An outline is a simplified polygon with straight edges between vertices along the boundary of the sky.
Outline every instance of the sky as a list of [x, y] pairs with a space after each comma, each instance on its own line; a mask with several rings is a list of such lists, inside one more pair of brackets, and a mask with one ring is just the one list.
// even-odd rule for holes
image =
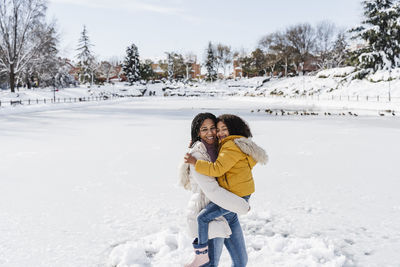
[[90, 40], [94, 46], [93, 51], [99, 60], [108, 60], [116, 57], [123, 59], [127, 47], [133, 43], [138, 46], [140, 58], [156, 60], [165, 58], [165, 52], [177, 52], [184, 55], [190, 52], [196, 54], [199, 61], [203, 61], [208, 42], [225, 44], [230, 46], [234, 49], [250, 52], [256, 47], [259, 40], [267, 34], [284, 29], [298, 23], [309, 23], [314, 26], [319, 22], [326, 20], [333, 22], [340, 28], [350, 28], [360, 23], [362, 19], [362, 8], [360, 0], [272, 0], [203, 0], [199, 1], [187, 0], [48, 0], [48, 20], [55, 19], [60, 38], [60, 52], [63, 57], [73, 58], [77, 54], [76, 47], [84, 25], [86, 25]]

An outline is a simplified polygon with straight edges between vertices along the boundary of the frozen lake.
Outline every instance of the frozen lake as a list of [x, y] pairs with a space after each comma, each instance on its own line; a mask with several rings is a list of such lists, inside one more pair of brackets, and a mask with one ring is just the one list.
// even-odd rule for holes
[[[190, 241], [185, 234], [185, 210], [190, 194], [177, 185], [177, 166], [182, 159], [189, 141], [191, 120], [198, 112], [234, 113], [249, 121], [256, 143], [265, 148], [270, 157], [269, 165], [254, 167], [256, 191], [251, 200], [252, 212], [240, 218], [245, 234], [249, 257], [249, 266], [400, 266], [400, 234], [400, 168], [397, 162], [400, 149], [400, 120], [396, 117], [381, 117], [361, 111], [359, 117], [341, 116], [273, 116], [251, 110], [271, 108], [267, 104], [249, 99], [234, 99], [139, 98], [92, 105], [65, 105], [53, 110], [10, 114], [0, 114], [0, 266], [181, 266], [190, 255]], [[230, 266], [229, 256], [224, 252], [219, 266]]]

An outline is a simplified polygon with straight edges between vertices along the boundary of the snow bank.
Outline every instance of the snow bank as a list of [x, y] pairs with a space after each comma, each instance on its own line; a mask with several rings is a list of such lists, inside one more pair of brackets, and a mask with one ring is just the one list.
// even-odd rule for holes
[[355, 71], [355, 67], [344, 67], [340, 68], [335, 68], [319, 71], [316, 76], [318, 78], [326, 78], [331, 77], [329, 78], [336, 77], [345, 77]]
[[396, 68], [396, 69], [389, 71], [379, 70], [375, 73], [368, 76], [366, 78], [372, 82], [388, 81], [393, 80], [398, 80], [400, 77], [400, 68]]

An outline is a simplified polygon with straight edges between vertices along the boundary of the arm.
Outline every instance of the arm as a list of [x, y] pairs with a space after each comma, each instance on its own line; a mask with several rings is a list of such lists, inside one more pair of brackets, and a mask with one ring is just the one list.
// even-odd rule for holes
[[214, 163], [202, 160], [198, 160], [195, 164], [195, 170], [200, 173], [209, 176], [213, 176], [217, 177], [221, 176], [231, 169], [235, 164], [239, 161], [243, 154], [236, 145], [232, 141], [232, 144], [227, 144], [222, 147], [218, 155], [218, 157]]
[[[240, 214], [245, 214], [249, 211], [250, 207], [247, 201], [240, 197], [234, 194], [219, 186], [219, 185], [215, 178], [203, 175], [197, 172], [196, 171], [193, 165], [190, 165], [190, 170], [192, 177], [196, 182], [199, 186], [208, 199], [219, 206], [227, 210]], [[195, 157], [199, 155], [194, 154]]]
[[193, 165], [191, 165], [190, 168], [193, 178], [197, 183], [208, 199], [219, 206], [225, 209], [233, 212], [239, 214], [245, 214], [249, 211], [250, 207], [247, 201], [240, 197], [234, 194], [219, 186], [219, 185], [215, 178], [203, 175], [195, 171]]

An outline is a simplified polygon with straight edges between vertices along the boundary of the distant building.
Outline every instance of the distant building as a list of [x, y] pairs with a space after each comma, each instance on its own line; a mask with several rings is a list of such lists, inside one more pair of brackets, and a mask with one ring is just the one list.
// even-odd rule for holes
[[313, 56], [310, 56], [304, 63], [303, 68], [298, 67], [298, 72], [304, 71], [303, 72], [303, 73], [307, 73], [311, 72], [316, 71], [319, 69], [318, 64], [317, 58]]
[[80, 68], [74, 66], [71, 61], [71, 60], [66, 58], [64, 59], [63, 59], [65, 63], [69, 68], [69, 69], [68, 73], [73, 76], [76, 81], [80, 80], [79, 79], [79, 74]]
[[193, 62], [191, 67], [192, 69], [190, 74], [192, 79], [196, 79], [201, 78], [201, 68], [200, 64], [199, 64], [195, 62]]
[[155, 77], [156, 79], [160, 79], [166, 76], [165, 71], [161, 68], [159, 64], [155, 63], [154, 63], [150, 65], [152, 66], [151, 67], [155, 75]]

